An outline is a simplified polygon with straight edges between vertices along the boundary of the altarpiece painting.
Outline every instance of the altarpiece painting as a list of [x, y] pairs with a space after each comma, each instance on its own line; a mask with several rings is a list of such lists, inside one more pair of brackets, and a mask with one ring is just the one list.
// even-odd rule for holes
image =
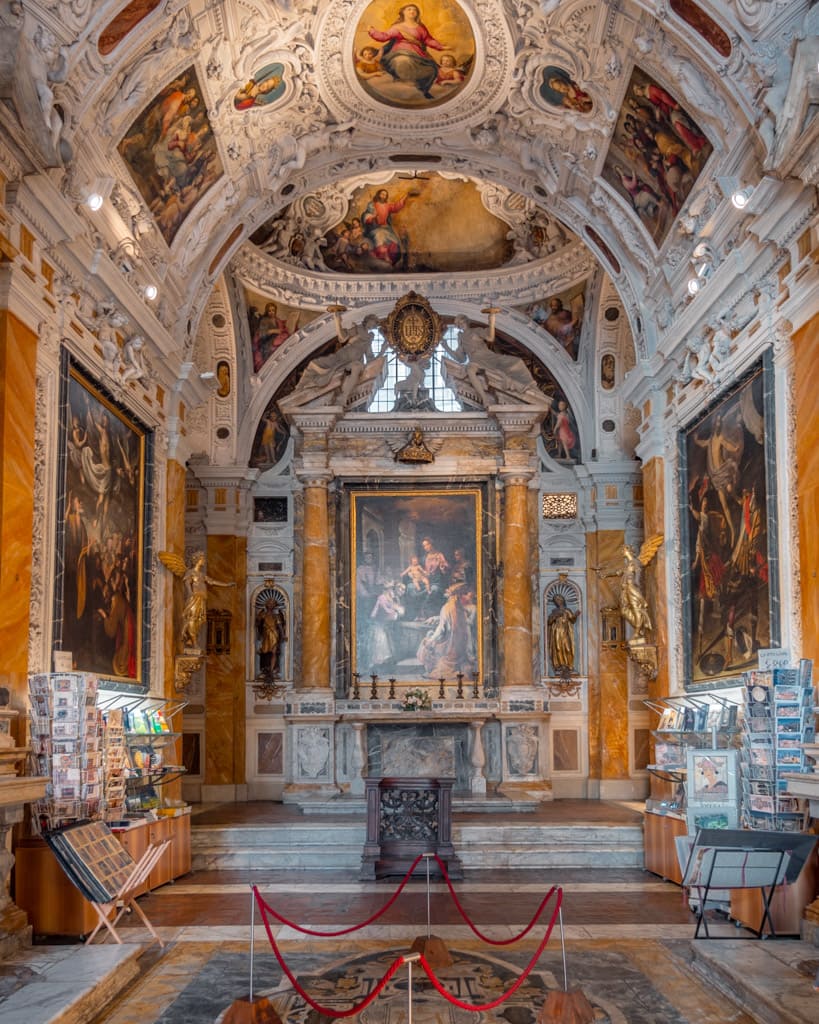
[[469, 683], [480, 677], [482, 666], [481, 561], [482, 491], [468, 488], [400, 491], [374, 490], [350, 492], [351, 532], [353, 670], [365, 679], [374, 674], [383, 679], [393, 678], [401, 683], [445, 680], [452, 684], [460, 673]]

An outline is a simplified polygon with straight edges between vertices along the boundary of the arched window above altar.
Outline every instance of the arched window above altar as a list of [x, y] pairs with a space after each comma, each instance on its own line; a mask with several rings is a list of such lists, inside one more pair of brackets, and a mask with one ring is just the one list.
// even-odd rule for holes
[[[444, 379], [441, 359], [451, 355], [441, 342], [426, 358], [410, 363], [405, 362], [394, 349], [385, 346], [385, 337], [379, 328], [372, 331], [373, 342], [372, 346], [374, 355], [383, 350], [386, 358], [386, 372], [383, 385], [376, 392], [368, 407], [367, 412], [386, 412], [403, 411], [452, 413], [463, 411], [463, 406]], [[455, 325], [448, 325], [444, 331], [445, 339], [453, 349], [457, 347], [459, 330]]]

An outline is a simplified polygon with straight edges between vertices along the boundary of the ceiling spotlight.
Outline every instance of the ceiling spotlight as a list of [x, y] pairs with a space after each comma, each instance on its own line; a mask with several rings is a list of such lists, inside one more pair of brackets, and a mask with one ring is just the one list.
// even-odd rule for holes
[[689, 279], [687, 286], [689, 294], [693, 296], [697, 294], [702, 286], [702, 283], [698, 277], [693, 277]]
[[158, 292], [157, 286], [151, 283], [144, 287], [143, 293], [144, 297], [147, 301], [152, 302], [157, 298]]
[[86, 204], [92, 212], [96, 212], [100, 210], [104, 201], [103, 196], [97, 192], [91, 192], [86, 199]]
[[751, 186], [739, 189], [732, 193], [731, 197], [731, 201], [734, 207], [740, 210], [744, 209], [747, 205], [754, 191], [754, 190]]

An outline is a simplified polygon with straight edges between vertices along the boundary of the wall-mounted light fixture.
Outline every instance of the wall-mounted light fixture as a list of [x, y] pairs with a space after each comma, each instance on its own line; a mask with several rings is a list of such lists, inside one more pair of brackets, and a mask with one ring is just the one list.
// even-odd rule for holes
[[93, 212], [97, 212], [102, 208], [104, 201], [103, 195], [96, 191], [92, 191], [87, 196], [85, 200], [86, 206]]
[[742, 210], [746, 208], [754, 191], [754, 187], [749, 186], [739, 189], [737, 189], [731, 193], [731, 201], [733, 206], [737, 209]]
[[155, 301], [158, 295], [158, 289], [156, 285], [152, 283], [148, 283], [142, 290], [142, 294], [146, 301], [151, 302]]

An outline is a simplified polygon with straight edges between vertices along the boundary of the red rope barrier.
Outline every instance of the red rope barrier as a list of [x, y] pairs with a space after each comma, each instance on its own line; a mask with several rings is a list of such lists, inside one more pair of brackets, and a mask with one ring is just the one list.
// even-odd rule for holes
[[333, 1018], [341, 1019], [357, 1015], [369, 1005], [384, 989], [398, 969], [404, 962], [404, 957], [400, 954], [388, 969], [373, 991], [359, 1004], [345, 1011], [339, 1011], [320, 1005], [311, 998], [300, 985], [288, 967], [281, 954], [275, 941], [265, 909], [264, 901], [260, 900], [258, 893], [254, 885], [254, 891], [260, 906], [260, 910], [269, 941], [276, 957], [281, 967], [294, 989], [307, 1004], [320, 1014]]
[[337, 931], [325, 931], [313, 930], [302, 927], [286, 918], [269, 906], [260, 894], [257, 886], [252, 886], [253, 891], [260, 909], [264, 908], [281, 923], [299, 932], [316, 937], [338, 937], [361, 929], [374, 922], [388, 910], [398, 897], [409, 880], [417, 865], [423, 856], [419, 855], [409, 869], [393, 895], [378, 911], [365, 921], [347, 928]]
[[[435, 854], [435, 858], [443, 874], [444, 879], [457, 908], [463, 919], [477, 937], [486, 943], [492, 945], [501, 946], [513, 944], [525, 937], [538, 921], [543, 911], [557, 888], [557, 885], [552, 887], [541, 902], [535, 914], [525, 929], [515, 936], [507, 939], [499, 940], [492, 939], [482, 933], [469, 918], [462, 906], [452, 885], [447, 872], [445, 863]], [[562, 889], [560, 899], [562, 902]]]
[[549, 939], [562, 904], [562, 889], [557, 887], [557, 901], [547, 931], [544, 937], [526, 968], [509, 990], [490, 1003], [478, 1005], [468, 1004], [458, 999], [446, 990], [437, 978], [422, 954], [419, 961], [432, 985], [447, 1001], [461, 1009], [472, 1012], [483, 1012], [493, 1009], [509, 998], [524, 982], [542, 953]]

